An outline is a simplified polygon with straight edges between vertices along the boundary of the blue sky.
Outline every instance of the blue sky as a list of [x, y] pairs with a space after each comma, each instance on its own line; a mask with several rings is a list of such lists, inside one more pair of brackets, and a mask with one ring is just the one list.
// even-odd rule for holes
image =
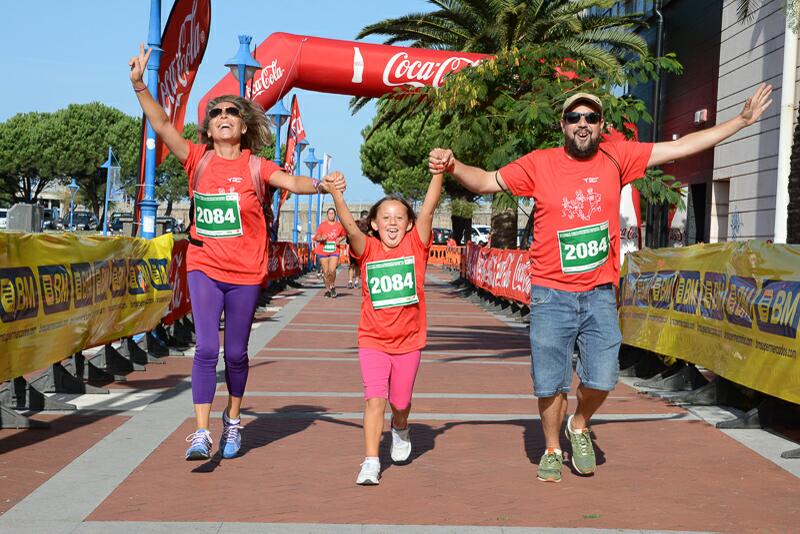
[[[150, 0], [28, 0], [3, 11], [4, 28], [0, 35], [0, 67], [5, 79], [0, 89], [0, 122], [19, 112], [57, 110], [71, 103], [102, 102], [131, 115], [139, 115], [140, 111], [129, 82], [127, 61], [138, 49], [139, 42], [147, 41]], [[269, 0], [212, 0], [212, 19], [209, 43], [193, 89], [187, 112], [187, 121], [195, 122], [198, 101], [226, 72], [225, 61], [236, 53], [238, 46], [237, 34], [252, 34], [254, 44], [259, 44], [272, 33], [280, 31], [304, 35], [350, 40], [366, 25], [382, 19], [420, 11], [430, 11], [430, 5], [422, 0], [304, 0], [300, 2]], [[374, 116], [374, 106], [366, 107], [353, 117], [346, 106], [350, 97], [297, 90], [305, 127], [318, 155], [327, 152], [333, 155], [333, 167], [344, 172], [349, 182], [346, 198], [350, 201], [372, 201], [382, 196], [382, 190], [361, 175], [359, 148], [362, 141], [360, 132]], [[162, 26], [172, 5], [172, 0], [162, 0]], [[286, 107], [290, 102], [290, 94], [284, 100]]]

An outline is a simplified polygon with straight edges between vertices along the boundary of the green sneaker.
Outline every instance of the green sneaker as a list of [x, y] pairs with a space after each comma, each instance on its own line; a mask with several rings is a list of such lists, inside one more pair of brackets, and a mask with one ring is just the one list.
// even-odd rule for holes
[[565, 431], [567, 438], [571, 441], [572, 450], [571, 457], [573, 465], [577, 472], [584, 475], [592, 474], [596, 468], [596, 462], [594, 450], [589, 429], [585, 429], [581, 432], [573, 432], [571, 423], [574, 416], [570, 416], [567, 421]]
[[561, 471], [563, 464], [563, 456], [560, 452], [550, 451], [545, 451], [539, 462], [537, 476], [539, 480], [547, 482], [555, 482], [557, 483], [561, 481]]

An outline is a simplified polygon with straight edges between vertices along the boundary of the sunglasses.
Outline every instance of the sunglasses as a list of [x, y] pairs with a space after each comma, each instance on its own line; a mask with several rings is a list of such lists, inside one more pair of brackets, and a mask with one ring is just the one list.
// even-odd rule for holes
[[215, 118], [219, 116], [224, 112], [229, 116], [236, 116], [236, 117], [240, 116], [240, 111], [237, 107], [233, 106], [232, 107], [220, 108], [214, 108], [209, 111], [209, 118]]
[[563, 117], [566, 123], [571, 124], [576, 124], [580, 122], [581, 117], [585, 118], [586, 122], [593, 125], [599, 123], [602, 117], [600, 113], [595, 112], [591, 112], [581, 113], [572, 111], [564, 113]]

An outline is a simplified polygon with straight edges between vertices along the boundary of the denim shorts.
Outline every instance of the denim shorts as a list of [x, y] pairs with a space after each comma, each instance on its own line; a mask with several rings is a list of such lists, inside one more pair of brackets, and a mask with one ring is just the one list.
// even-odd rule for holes
[[616, 307], [616, 293], [612, 284], [605, 284], [584, 292], [571, 292], [533, 285], [531, 289], [530, 320], [530, 341], [534, 395], [538, 397], [550, 397], [560, 393], [568, 393], [571, 389], [573, 352], [576, 342], [579, 350], [576, 371], [581, 383], [586, 387], [606, 391], [613, 390], [619, 378], [619, 365], [618, 354], [622, 339]]

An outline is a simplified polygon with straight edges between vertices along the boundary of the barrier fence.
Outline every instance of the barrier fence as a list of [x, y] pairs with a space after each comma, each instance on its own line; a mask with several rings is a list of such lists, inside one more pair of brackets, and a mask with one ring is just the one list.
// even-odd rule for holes
[[[632, 364], [621, 372], [630, 376], [651, 376], [642, 385], [665, 394], [684, 393], [670, 398], [674, 401], [708, 405], [721, 403], [748, 406], [753, 403], [753, 395], [742, 394], [741, 386], [769, 396], [738, 419], [717, 424], [726, 428], [757, 428], [767, 418], [772, 421], [800, 421], [800, 371], [798, 325], [800, 318], [800, 247], [752, 241], [644, 250], [627, 255], [619, 291], [619, 314], [624, 346], [620, 365]], [[445, 265], [459, 272], [463, 280], [485, 293], [494, 304], [527, 314], [530, 301], [527, 251], [493, 249], [469, 244], [448, 252], [447, 247], [432, 247], [431, 263]], [[625, 346], [641, 349], [631, 361], [626, 361]], [[710, 382], [695, 366], [705, 367], [715, 375]], [[799, 449], [783, 454], [788, 458], [800, 457]], [[663, 358], [645, 359], [651, 353]], [[664, 360], [677, 362], [666, 366]]]
[[[171, 233], [149, 241], [136, 238], [39, 234], [0, 233], [0, 428], [42, 427], [46, 424], [23, 417], [17, 410], [74, 410], [76, 406], [51, 399], [44, 393], [108, 393], [107, 389], [91, 384], [125, 380], [125, 375], [145, 368], [147, 364], [163, 363], [162, 357], [168, 355], [170, 346], [186, 350], [193, 341], [193, 326], [187, 315], [191, 312], [186, 269], [187, 240], [175, 240]], [[308, 246], [277, 242], [270, 244], [268, 279], [272, 282], [283, 281], [303, 273], [309, 255]], [[24, 376], [43, 369], [47, 371], [31, 381]], [[84, 357], [84, 352], [95, 348], [91, 357]]]

